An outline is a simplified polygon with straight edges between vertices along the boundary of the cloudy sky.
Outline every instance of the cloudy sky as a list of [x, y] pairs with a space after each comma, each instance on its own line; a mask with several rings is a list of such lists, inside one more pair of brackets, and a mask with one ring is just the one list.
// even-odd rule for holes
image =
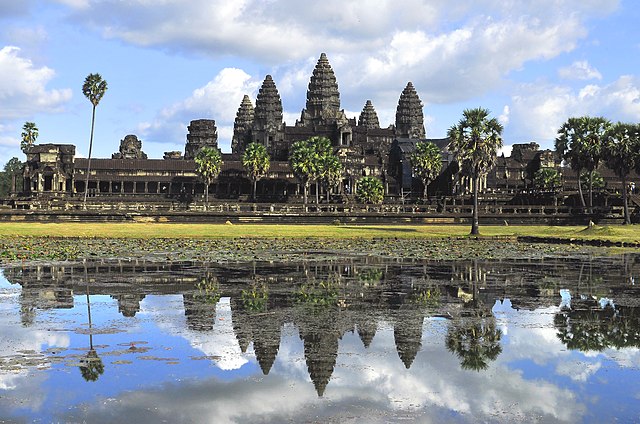
[[92, 106], [80, 90], [87, 74], [99, 72], [107, 81], [110, 89], [98, 107], [94, 157], [110, 157], [125, 134], [137, 134], [150, 157], [161, 157], [164, 151], [183, 150], [189, 120], [208, 117], [216, 120], [221, 150], [229, 152], [233, 120], [244, 93], [254, 99], [265, 74], [272, 74], [283, 100], [286, 123], [293, 124], [303, 108], [309, 76], [321, 52], [326, 52], [339, 82], [342, 106], [350, 117], [356, 117], [368, 98], [375, 104], [383, 127], [393, 123], [398, 98], [407, 81], [413, 82], [423, 102], [428, 137], [442, 137], [466, 107], [487, 107], [505, 124], [505, 144], [533, 141], [550, 148], [557, 129], [570, 115], [603, 115], [612, 120], [640, 121], [640, 39], [637, 23], [640, 19], [640, 5], [634, 0], [425, 0], [326, 0], [322, 2], [293, 0], [0, 0], [0, 166], [13, 156], [23, 157], [19, 149], [21, 127], [25, 121], [35, 121], [40, 130], [39, 143], [76, 143], [79, 156], [87, 155]]

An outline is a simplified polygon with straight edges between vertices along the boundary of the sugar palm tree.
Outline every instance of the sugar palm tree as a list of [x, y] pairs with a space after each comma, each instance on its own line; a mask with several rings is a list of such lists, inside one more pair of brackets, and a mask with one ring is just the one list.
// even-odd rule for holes
[[242, 156], [242, 164], [252, 180], [252, 200], [255, 201], [256, 195], [257, 181], [261, 178], [266, 175], [270, 167], [270, 158], [265, 146], [257, 142], [253, 142], [248, 145]]
[[325, 137], [315, 136], [308, 139], [295, 142], [290, 149], [289, 162], [294, 173], [302, 183], [303, 187], [304, 204], [307, 205], [307, 195], [309, 187], [312, 181], [316, 183], [316, 203], [318, 203], [318, 184], [321, 180], [330, 185], [335, 185], [337, 180], [342, 176], [342, 165], [334, 155], [330, 140]]
[[329, 201], [334, 187], [339, 186], [344, 174], [344, 168], [338, 157], [329, 150], [329, 152], [323, 156], [322, 160], [321, 160], [319, 176], [327, 192], [327, 201]]
[[418, 142], [415, 147], [415, 151], [411, 154], [410, 158], [414, 174], [418, 176], [422, 180], [424, 187], [423, 198], [426, 199], [428, 194], [428, 184], [438, 176], [442, 167], [442, 160], [440, 150], [434, 143], [425, 141], [426, 142]]
[[464, 110], [462, 119], [448, 130], [448, 136], [450, 140], [448, 148], [453, 154], [460, 167], [460, 172], [471, 179], [473, 192], [473, 209], [471, 235], [479, 235], [478, 212], [478, 188], [480, 177], [486, 174], [496, 161], [497, 151], [502, 145], [501, 133], [504, 127], [494, 118], [489, 118], [489, 110], [482, 108]]
[[26, 122], [23, 126], [23, 130], [21, 134], [22, 139], [21, 142], [21, 150], [26, 154], [31, 146], [33, 146], [38, 136], [38, 128], [34, 122]]
[[85, 80], [82, 89], [84, 96], [92, 103], [92, 115], [90, 139], [85, 185], [85, 191], [83, 204], [86, 209], [86, 203], [88, 192], [89, 177], [91, 166], [91, 160], [93, 140], [96, 108], [106, 92], [107, 88], [107, 82], [102, 79], [101, 75], [96, 73], [97, 74], [89, 74]]
[[198, 174], [205, 185], [205, 202], [207, 209], [209, 205], [209, 187], [212, 182], [219, 174], [221, 170], [222, 162], [220, 151], [214, 148], [205, 146], [199, 150], [195, 157], [196, 169], [196, 173]]
[[624, 224], [630, 225], [631, 222], [628, 205], [627, 186], [627, 179], [629, 175], [634, 168], [640, 168], [640, 159], [638, 152], [640, 149], [640, 125], [622, 123], [618, 122], [608, 129], [605, 135], [605, 140], [604, 155], [608, 167], [614, 171], [619, 178], [621, 178], [622, 185]]
[[[589, 173], [589, 208], [593, 207], [593, 175], [602, 157], [605, 133], [611, 124], [607, 119], [600, 117], [592, 117], [585, 116], [577, 118], [569, 118], [558, 131], [558, 135], [555, 141], [555, 145], [556, 151], [562, 155], [562, 158], [568, 161], [578, 177], [585, 171]], [[586, 204], [580, 182], [578, 180], [578, 189], [582, 206], [586, 208]]]

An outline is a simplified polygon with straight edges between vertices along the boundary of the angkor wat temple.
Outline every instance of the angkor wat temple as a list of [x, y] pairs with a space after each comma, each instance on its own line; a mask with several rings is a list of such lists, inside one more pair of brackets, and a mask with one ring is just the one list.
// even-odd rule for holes
[[[314, 136], [328, 137], [344, 166], [343, 180], [338, 195], [328, 201], [343, 203], [352, 201], [356, 181], [363, 176], [376, 176], [383, 182], [387, 203], [397, 203], [420, 198], [423, 191], [423, 183], [413, 175], [409, 158], [417, 142], [429, 140], [442, 149], [443, 171], [429, 186], [429, 194], [437, 198], [463, 196], [469, 191], [468, 182], [457, 173], [458, 167], [447, 150], [448, 139], [426, 139], [422, 103], [412, 83], [408, 82], [399, 97], [394, 125], [382, 128], [372, 101], [367, 99], [358, 119], [347, 117], [340, 104], [340, 95], [335, 74], [324, 52], [318, 60], [309, 82], [305, 106], [294, 125], [287, 125], [283, 120], [282, 102], [273, 77], [266, 75], [253, 106], [250, 96], [244, 95], [237, 112], [231, 145], [232, 153], [222, 153], [222, 172], [209, 188], [210, 198], [236, 202], [250, 199], [252, 185], [241, 163], [241, 156], [249, 142], [257, 142], [266, 146], [271, 158], [269, 173], [257, 183], [257, 202], [298, 203], [302, 201], [301, 185], [288, 164], [289, 149], [294, 142]], [[71, 202], [82, 197], [86, 189], [93, 201], [124, 202], [130, 201], [165, 202], [169, 199], [189, 204], [202, 198], [204, 188], [195, 171], [194, 157], [201, 147], [208, 146], [218, 149], [218, 137], [215, 121], [210, 119], [192, 120], [188, 128], [184, 152], [166, 152], [163, 159], [149, 159], [142, 149], [142, 142], [134, 135], [127, 135], [120, 143], [119, 151], [109, 159], [92, 159], [87, 188], [85, 184], [88, 159], [75, 157], [75, 145], [48, 144], [34, 145], [28, 153], [22, 181], [16, 178], [13, 197], [23, 199], [22, 206], [27, 208], [31, 199], [55, 198]], [[482, 182], [481, 191], [500, 197], [500, 202], [507, 203], [532, 188], [533, 173], [542, 167], [555, 167], [563, 172], [563, 189], [568, 192], [577, 189], [576, 174], [567, 167], [562, 167], [559, 158], [550, 150], [540, 150], [536, 143], [515, 144], [510, 157], [499, 156], [497, 164]], [[602, 169], [609, 189], [620, 190], [620, 184], [610, 170]]]

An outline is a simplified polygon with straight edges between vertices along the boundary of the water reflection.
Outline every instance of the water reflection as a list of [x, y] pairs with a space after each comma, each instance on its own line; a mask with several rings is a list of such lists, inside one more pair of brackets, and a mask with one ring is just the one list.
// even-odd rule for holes
[[[556, 375], [567, 375], [575, 382], [581, 381], [570, 365], [579, 359], [567, 356], [566, 350], [602, 352], [605, 356], [593, 364], [590, 372], [597, 373], [604, 360], [621, 360], [622, 349], [637, 348], [640, 329], [637, 287], [633, 284], [640, 267], [638, 256], [576, 260], [412, 263], [392, 262], [365, 258], [291, 264], [236, 264], [220, 266], [186, 263], [99, 262], [76, 265], [39, 266], [4, 269], [4, 276], [17, 295], [16, 316], [26, 332], [32, 327], [49, 328], [86, 338], [71, 343], [86, 354], [78, 355], [53, 345], [37, 352], [51, 363], [49, 373], [74, 363], [97, 394], [104, 379], [105, 389], [134, 390], [134, 382], [118, 382], [123, 365], [134, 365], [142, 371], [128, 370], [145, 385], [145, 362], [155, 363], [149, 382], [189, 378], [251, 378], [248, 383], [260, 382], [250, 369], [253, 356], [260, 376], [271, 380], [285, 378], [284, 386], [297, 387], [295, 375], [303, 371], [316, 397], [343, 397], [352, 383], [354, 392], [349, 394], [351, 405], [380, 404], [367, 396], [384, 394], [395, 417], [405, 414], [415, 418], [426, 412], [417, 406], [439, 411], [452, 421], [495, 420], [480, 398], [465, 394], [467, 387], [504, 384], [504, 390], [494, 389], [504, 398], [489, 398], [494, 405], [520, 404], [515, 410], [522, 417], [543, 416], [548, 421], [567, 421], [571, 416], [596, 417], [577, 402], [571, 384], [549, 377], [546, 384], [524, 381], [539, 379], [540, 363], [564, 359], [554, 367]], [[614, 413], [633, 418], [637, 411], [630, 404], [618, 406]], [[624, 371], [623, 381], [637, 381], [637, 368]], [[428, 387], [423, 380], [427, 369], [431, 375], [443, 374]], [[226, 377], [202, 366], [211, 363], [228, 373]], [[557, 397], [553, 403], [541, 392], [531, 388], [536, 385]], [[175, 337], [188, 341], [201, 355], [180, 345]], [[108, 309], [110, 300], [117, 303], [118, 318]], [[574, 405], [565, 413], [549, 405]], [[303, 369], [295, 356], [297, 342], [300, 346]], [[97, 303], [99, 322], [95, 324], [91, 313]], [[8, 357], [15, 361], [18, 353], [3, 356], [4, 372]], [[560, 290], [571, 295], [571, 302], [563, 302]], [[94, 346], [94, 334], [104, 345]], [[522, 360], [534, 361], [520, 369]], [[526, 344], [537, 339], [536, 347]], [[639, 356], [625, 361], [640, 361]]]

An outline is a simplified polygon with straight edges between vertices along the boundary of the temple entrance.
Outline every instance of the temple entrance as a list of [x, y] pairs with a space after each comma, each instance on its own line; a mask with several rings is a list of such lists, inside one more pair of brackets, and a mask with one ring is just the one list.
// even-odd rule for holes
[[43, 191], [52, 191], [53, 187], [53, 175], [44, 175], [44, 178]]

